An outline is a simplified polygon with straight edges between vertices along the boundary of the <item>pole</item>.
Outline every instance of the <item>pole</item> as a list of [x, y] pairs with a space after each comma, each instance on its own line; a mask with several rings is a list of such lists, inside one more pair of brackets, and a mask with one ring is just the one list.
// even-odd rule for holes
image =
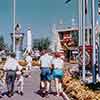
[[89, 15], [88, 4], [88, 0], [86, 0], [86, 5], [87, 13], [86, 17], [87, 15], [86, 19], [87, 23], [87, 40], [88, 46], [90, 43], [89, 39], [90, 41], [89, 37], [90, 38], [89, 25]]
[[82, 45], [82, 0], [79, 0], [79, 46]]
[[[100, 30], [98, 30], [99, 41], [98, 48], [99, 48], [98, 55], [99, 55], [98, 60], [98, 73], [100, 78]], [[98, 0], [98, 16], [100, 19], [100, 9], [99, 11], [100, 8], [99, 3], [100, 5], [100, 1]], [[98, 29], [100, 27], [99, 24], [99, 20], [98, 23]]]
[[96, 36], [95, 27], [95, 0], [92, 0], [92, 9], [91, 7], [92, 13], [92, 27], [93, 41], [93, 65], [92, 63], [93, 67], [92, 65], [93, 69], [93, 83], [96, 84], [96, 52], [95, 47], [96, 49], [96, 45], [95, 42], [96, 44], [96, 39], [95, 34]]
[[83, 0], [83, 8], [82, 6], [83, 12], [83, 73], [82, 76], [84, 82], [85, 80], [85, 76], [86, 72], [85, 69], [85, 0]]
[[100, 32], [99, 34], [99, 44], [98, 45], [99, 49], [98, 53], [99, 51], [98, 63], [98, 73], [100, 78]]
[[16, 12], [15, 14], [16, 10], [16, 0], [13, 0], [13, 52], [15, 52], [15, 20]]

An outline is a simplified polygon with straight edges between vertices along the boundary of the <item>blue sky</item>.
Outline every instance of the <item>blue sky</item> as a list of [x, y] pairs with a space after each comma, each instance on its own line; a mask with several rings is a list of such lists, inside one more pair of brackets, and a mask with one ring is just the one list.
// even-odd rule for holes
[[[50, 26], [51, 27], [54, 23], [57, 24], [58, 24], [60, 19], [63, 19], [64, 23], [66, 26], [70, 26], [72, 22], [71, 20], [73, 17], [77, 20], [75, 21], [77, 24], [78, 18], [78, 0], [73, 0], [68, 4], [66, 5], [64, 4], [65, 0], [16, 0], [16, 23], [20, 23], [22, 28], [22, 32], [24, 32], [26, 36], [27, 26], [30, 25], [32, 26], [32, 30], [33, 38], [44, 37], [51, 37], [52, 35]], [[11, 42], [10, 33], [11, 31], [12, 33], [12, 12], [13, 8], [12, 3], [13, 0], [0, 0], [0, 35], [4, 34], [3, 35], [4, 37], [7, 42]]]

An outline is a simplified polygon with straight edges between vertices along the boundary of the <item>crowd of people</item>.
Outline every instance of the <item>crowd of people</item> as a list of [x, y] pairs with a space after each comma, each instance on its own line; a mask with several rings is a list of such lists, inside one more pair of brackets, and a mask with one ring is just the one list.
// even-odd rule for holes
[[[60, 54], [56, 52], [54, 53], [50, 52], [52, 51], [47, 50], [43, 50], [40, 57], [39, 55], [38, 58], [40, 65], [40, 91], [42, 96], [48, 96], [48, 95], [51, 91], [50, 92], [51, 85], [51, 81], [53, 80], [55, 81], [56, 95], [59, 96], [61, 96], [59, 95], [63, 92], [62, 85], [62, 79], [64, 74], [63, 72], [64, 60], [65, 59], [61, 58]], [[15, 53], [11, 53], [11, 54], [7, 59], [3, 68], [3, 69], [5, 73], [5, 81], [8, 91], [8, 97], [9, 97], [13, 96], [15, 85], [16, 82], [17, 88], [16, 92], [21, 95], [25, 94], [24, 93], [23, 89], [24, 87], [24, 80], [23, 69], [21, 65], [20, 66], [17, 59], [16, 61], [16, 55]], [[26, 67], [26, 74], [27, 72], [29, 76], [31, 76], [32, 66], [32, 58], [31, 53], [28, 53], [25, 58], [25, 59], [28, 63]], [[2, 87], [4, 86], [2, 81], [0, 81], [0, 86]], [[0, 97], [2, 97], [2, 91], [0, 91]]]

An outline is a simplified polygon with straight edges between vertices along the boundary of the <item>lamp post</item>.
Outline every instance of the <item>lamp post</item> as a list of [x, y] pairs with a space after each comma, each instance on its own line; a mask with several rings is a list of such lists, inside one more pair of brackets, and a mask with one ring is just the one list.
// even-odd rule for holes
[[15, 23], [16, 11], [16, 0], [13, 0], [13, 52], [15, 52], [15, 25], [16, 21]]
[[85, 0], [86, 4], [85, 2], [86, 6], [85, 4], [86, 8], [85, 6], [86, 19], [86, 21], [87, 27], [86, 25], [87, 29], [86, 27], [87, 31], [87, 44], [90, 45], [90, 33], [89, 28], [90, 30], [89, 23], [89, 12], [88, 14], [89, 11], [88, 6], [89, 2], [88, 4], [89, 0]]
[[82, 78], [84, 82], [86, 78], [85, 74], [86, 76], [85, 63], [85, 59], [86, 61], [85, 56], [85, 0], [83, 0], [82, 4], [83, 2], [82, 10], [83, 8], [82, 12], [83, 10], [83, 16], [82, 21], [83, 19], [83, 26], [82, 24], [83, 28], [83, 32], [82, 30], [83, 38], [83, 66], [82, 69], [83, 67], [82, 72], [83, 73], [82, 76]]
[[85, 54], [86, 50], [85, 52], [85, 28], [86, 30], [85, 23], [85, 16], [86, 18], [85, 14], [86, 16], [85, 12], [85, 8], [86, 4], [85, 6], [85, 0], [79, 0], [79, 46], [83, 45], [82, 46], [82, 50], [83, 48], [82, 53], [82, 62], [83, 60], [82, 65], [82, 79], [85, 83], [86, 79], [86, 72], [85, 68], [86, 64], [84, 63], [86, 63]]
[[79, 0], [79, 46], [83, 45], [82, 44], [82, 0]]
[[[99, 49], [98, 53], [99, 51], [98, 63], [98, 73], [100, 78], [100, 28], [99, 24], [100, 22], [98, 20], [98, 26], [96, 27], [98, 27], [97, 31], [98, 29], [97, 33], [98, 31], [99, 40], [98, 47], [99, 45]], [[100, 19], [100, 0], [98, 0], [98, 15]]]
[[92, 56], [93, 60], [92, 66], [93, 70], [93, 83], [96, 84], [96, 39], [95, 34], [96, 36], [95, 23], [95, 0], [92, 0], [92, 4], [91, 2], [92, 6], [91, 4], [92, 8], [91, 6], [92, 16], [92, 32], [93, 36], [92, 34], [93, 38], [93, 58]]

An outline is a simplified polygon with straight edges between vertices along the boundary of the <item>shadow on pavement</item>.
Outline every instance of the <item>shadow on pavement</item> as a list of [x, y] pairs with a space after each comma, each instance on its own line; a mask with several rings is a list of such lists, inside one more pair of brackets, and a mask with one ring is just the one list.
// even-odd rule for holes
[[[2, 96], [8, 96], [8, 91], [6, 91], [2, 93]], [[18, 94], [17, 91], [14, 91], [13, 95]]]
[[6, 96], [4, 95], [8, 96], [8, 91], [6, 91], [2, 93], [2, 96]]
[[45, 97], [45, 93], [42, 92], [42, 90], [37, 90], [39, 91], [33, 92], [35, 93], [42, 97], [43, 99]]

